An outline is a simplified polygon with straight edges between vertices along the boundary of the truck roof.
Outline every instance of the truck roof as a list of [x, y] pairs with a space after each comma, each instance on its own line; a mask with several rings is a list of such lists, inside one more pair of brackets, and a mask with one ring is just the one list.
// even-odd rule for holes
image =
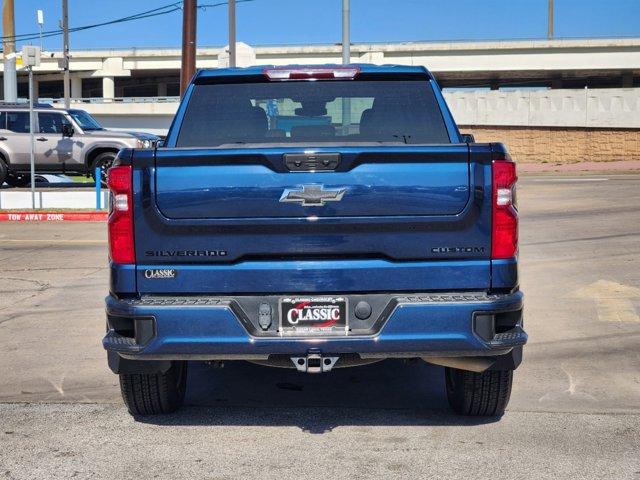
[[358, 67], [362, 73], [397, 74], [426, 74], [429, 78], [433, 79], [432, 75], [424, 66], [414, 66], [395, 64], [378, 65], [363, 63], [348, 64], [350, 65], [332, 64], [320, 64], [310, 65], [306, 64], [278, 65], [260, 65], [247, 67], [199, 69], [194, 78], [195, 79], [228, 76], [243, 76], [262, 75], [265, 69], [307, 69], [323, 69], [353, 67]]

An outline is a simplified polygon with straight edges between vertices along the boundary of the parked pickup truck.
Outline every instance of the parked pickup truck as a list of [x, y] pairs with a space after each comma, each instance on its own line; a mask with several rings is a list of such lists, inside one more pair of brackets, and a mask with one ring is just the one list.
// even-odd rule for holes
[[160, 414], [175, 410], [183, 402], [188, 361], [245, 361], [315, 373], [370, 363], [389, 358], [417, 358], [445, 368], [447, 396], [454, 411], [465, 415], [500, 416], [510, 397], [512, 373], [520, 363], [527, 336], [522, 323], [523, 295], [518, 286], [518, 222], [515, 198], [516, 170], [503, 144], [474, 142], [460, 133], [432, 75], [422, 67], [357, 65], [205, 69], [196, 74], [184, 97], [163, 146], [153, 149], [122, 149], [107, 177], [112, 199], [108, 223], [111, 273], [110, 293], [106, 300], [107, 333], [103, 341], [111, 370], [119, 375], [124, 401], [132, 415]]

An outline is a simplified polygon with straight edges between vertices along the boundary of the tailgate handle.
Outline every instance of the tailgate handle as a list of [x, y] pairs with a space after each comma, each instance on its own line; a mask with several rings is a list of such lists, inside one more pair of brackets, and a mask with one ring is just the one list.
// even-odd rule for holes
[[341, 159], [340, 153], [298, 153], [294, 154], [284, 154], [283, 157], [286, 168], [290, 171], [330, 171], [334, 170], [339, 166]]

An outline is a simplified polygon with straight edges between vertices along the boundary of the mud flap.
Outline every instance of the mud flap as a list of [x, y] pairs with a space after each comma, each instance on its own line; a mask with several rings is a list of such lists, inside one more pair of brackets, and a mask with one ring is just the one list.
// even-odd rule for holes
[[117, 352], [108, 351], [108, 364], [113, 373], [120, 374], [143, 374], [166, 373], [171, 368], [172, 362], [168, 360], [164, 361], [132, 360], [121, 357]]

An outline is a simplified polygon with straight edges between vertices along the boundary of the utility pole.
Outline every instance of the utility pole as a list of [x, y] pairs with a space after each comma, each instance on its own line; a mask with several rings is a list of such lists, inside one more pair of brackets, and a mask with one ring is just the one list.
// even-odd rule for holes
[[548, 39], [553, 39], [554, 35], [554, 0], [548, 0]]
[[183, 0], [183, 18], [182, 41], [182, 55], [180, 85], [180, 94], [183, 96], [191, 79], [195, 73], [196, 59], [196, 32], [197, 10], [196, 0]]
[[3, 23], [2, 36], [6, 37], [3, 43], [4, 69], [3, 81], [4, 100], [8, 102], [17, 102], [17, 82], [16, 69], [15, 46], [14, 0], [3, 0]]
[[228, 25], [229, 47], [229, 67], [236, 67], [237, 64], [236, 59], [236, 0], [228, 0]]
[[70, 108], [70, 83], [69, 60], [69, 39], [68, 16], [68, 0], [62, 0], [62, 19], [63, 41], [63, 65], [64, 77], [63, 81], [64, 97], [64, 104], [66, 109]]
[[342, 3], [342, 63], [346, 65], [350, 63], [350, 0], [343, 0]]

